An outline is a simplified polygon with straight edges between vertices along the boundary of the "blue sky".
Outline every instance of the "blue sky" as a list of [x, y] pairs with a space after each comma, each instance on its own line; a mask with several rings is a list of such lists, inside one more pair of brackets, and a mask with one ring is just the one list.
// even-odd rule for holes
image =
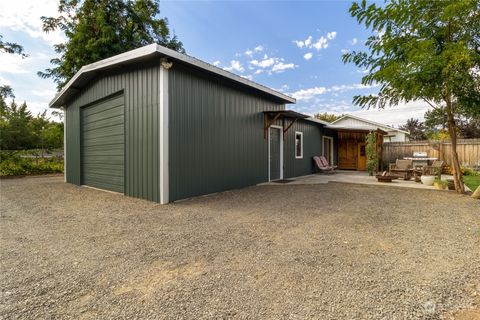
[[[357, 94], [375, 93], [377, 88], [366, 88], [360, 84], [363, 71], [352, 65], [344, 65], [341, 60], [342, 52], [361, 49], [369, 33], [352, 18], [348, 12], [351, 1], [311, 1], [307, 2], [265, 1], [212, 1], [208, 2], [172, 1], [161, 1], [161, 15], [168, 17], [171, 28], [183, 43], [188, 54], [297, 98], [297, 104], [287, 107], [312, 115], [317, 112], [352, 113], [358, 116], [396, 126], [402, 124], [410, 117], [421, 118], [426, 108], [423, 103], [413, 103], [382, 111], [376, 110], [365, 111], [352, 104], [352, 97]], [[56, 0], [23, 0], [13, 5], [6, 2], [0, 3], [0, 32], [6, 41], [14, 41], [22, 44], [29, 55], [25, 60], [13, 55], [0, 54], [0, 82], [13, 86], [18, 101], [26, 100], [35, 113], [44, 110], [55, 93], [55, 86], [52, 81], [39, 78], [35, 72], [49, 67], [49, 60], [55, 56], [51, 45], [62, 40], [61, 33], [45, 34], [41, 31], [40, 15], [56, 15]]]

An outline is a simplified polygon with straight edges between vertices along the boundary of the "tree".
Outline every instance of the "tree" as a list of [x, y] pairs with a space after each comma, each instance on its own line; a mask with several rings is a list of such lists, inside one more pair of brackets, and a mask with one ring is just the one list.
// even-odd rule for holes
[[0, 92], [0, 150], [21, 150], [37, 148], [43, 148], [51, 149], [63, 147], [63, 123], [58, 123], [50, 120], [47, 116], [45, 111], [34, 117], [28, 109], [26, 102], [18, 106], [14, 99], [8, 105], [4, 99], [7, 94], [13, 98], [13, 93], [11, 90], [7, 92]]
[[372, 30], [373, 34], [367, 39], [366, 44], [369, 52], [352, 52], [344, 54], [342, 58], [345, 63], [350, 62], [369, 71], [361, 80], [364, 85], [379, 84], [380, 88], [377, 95], [355, 96], [353, 102], [363, 107], [374, 107], [383, 108], [387, 105], [397, 105], [401, 102], [423, 100], [434, 109], [444, 108], [447, 121], [447, 127], [452, 145], [452, 169], [457, 192], [465, 192], [457, 152], [457, 134], [458, 128], [454, 118], [459, 109], [471, 115], [480, 115], [480, 49], [480, 2], [476, 0], [450, 0], [440, 1], [418, 0], [395, 0], [385, 5], [371, 4], [367, 6], [366, 1], [352, 3], [350, 13], [359, 23]]
[[[28, 56], [24, 51], [23, 47], [17, 43], [7, 42], [2, 41], [4, 36], [0, 35], [0, 52], [12, 54], [19, 54], [24, 58]], [[5, 99], [9, 97], [14, 99], [13, 91], [11, 87], [7, 85], [0, 84], [0, 112], [2, 112], [6, 107]]]
[[411, 141], [412, 140], [423, 140], [427, 138], [425, 131], [426, 129], [425, 125], [418, 119], [417, 119], [412, 118], [408, 119], [405, 125], [399, 127], [400, 130], [403, 130], [409, 132]]
[[29, 124], [32, 119], [32, 116], [25, 102], [22, 105], [18, 106], [14, 100], [13, 100], [8, 107], [3, 110], [0, 120], [0, 129], [2, 134], [0, 136], [0, 150], [9, 150], [26, 149], [31, 148], [33, 137], [31, 130], [29, 128]]
[[44, 32], [50, 32], [58, 29], [64, 32], [66, 39], [65, 43], [61, 43], [54, 46], [55, 51], [61, 56], [50, 61], [53, 67], [37, 74], [43, 78], [51, 78], [56, 82], [59, 89], [63, 87], [74, 74], [84, 65], [103, 59], [152, 43], [157, 43], [180, 52], [184, 52], [183, 45], [175, 35], [171, 36], [166, 18], [157, 18], [160, 12], [158, 0], [86, 0], [82, 1], [74, 0], [61, 0], [57, 11], [61, 14], [57, 17], [41, 17]]
[[458, 126], [459, 127], [460, 135], [463, 138], [467, 139], [480, 138], [480, 119], [478, 118], [474, 118], [464, 121], [460, 122]]
[[18, 54], [22, 56], [22, 58], [29, 56], [25, 54], [23, 46], [20, 45], [16, 43], [10, 42], [5, 42], [3, 41], [3, 37], [4, 36], [0, 35], [0, 52], [3, 52], [13, 54]]
[[343, 115], [330, 114], [330, 113], [325, 112], [323, 113], [318, 113], [314, 115], [314, 118], [328, 122], [333, 122], [338, 119], [342, 117]]
[[[467, 139], [474, 138], [480, 138], [480, 118], [478, 117], [461, 114], [458, 111], [454, 116], [455, 122], [458, 128], [457, 132], [457, 136], [463, 138]], [[435, 135], [439, 132], [446, 131], [448, 120], [443, 106], [442, 108], [434, 109], [427, 111], [424, 116], [425, 118], [425, 124], [429, 133], [432, 135]]]

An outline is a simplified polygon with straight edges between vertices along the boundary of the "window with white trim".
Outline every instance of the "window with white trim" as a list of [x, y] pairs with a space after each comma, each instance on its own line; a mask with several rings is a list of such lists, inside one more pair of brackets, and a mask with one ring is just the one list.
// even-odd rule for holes
[[298, 159], [302, 159], [303, 157], [303, 133], [301, 132], [295, 132], [295, 158]]

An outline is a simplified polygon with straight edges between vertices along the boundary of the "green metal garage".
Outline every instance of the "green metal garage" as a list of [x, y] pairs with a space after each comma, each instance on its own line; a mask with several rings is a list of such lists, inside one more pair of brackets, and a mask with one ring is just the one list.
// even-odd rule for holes
[[284, 105], [295, 103], [295, 99], [189, 56], [152, 44], [83, 67], [63, 88], [50, 103], [51, 107], [65, 109], [65, 182], [122, 193], [126, 195], [163, 203], [200, 195], [253, 185], [263, 182], [313, 173], [312, 157], [322, 153], [322, 137], [334, 135], [320, 122], [310, 119], [305, 115], [286, 109]]

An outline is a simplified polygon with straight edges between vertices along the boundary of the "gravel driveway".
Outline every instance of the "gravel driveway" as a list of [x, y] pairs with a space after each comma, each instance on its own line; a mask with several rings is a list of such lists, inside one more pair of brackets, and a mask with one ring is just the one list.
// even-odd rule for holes
[[35, 177], [1, 181], [0, 254], [0, 318], [37, 319], [99, 319], [230, 319], [476, 319], [480, 318], [480, 201], [448, 192], [333, 183], [322, 185], [287, 185], [252, 187], [194, 199], [164, 206], [154, 203], [63, 183], [63, 177]]

